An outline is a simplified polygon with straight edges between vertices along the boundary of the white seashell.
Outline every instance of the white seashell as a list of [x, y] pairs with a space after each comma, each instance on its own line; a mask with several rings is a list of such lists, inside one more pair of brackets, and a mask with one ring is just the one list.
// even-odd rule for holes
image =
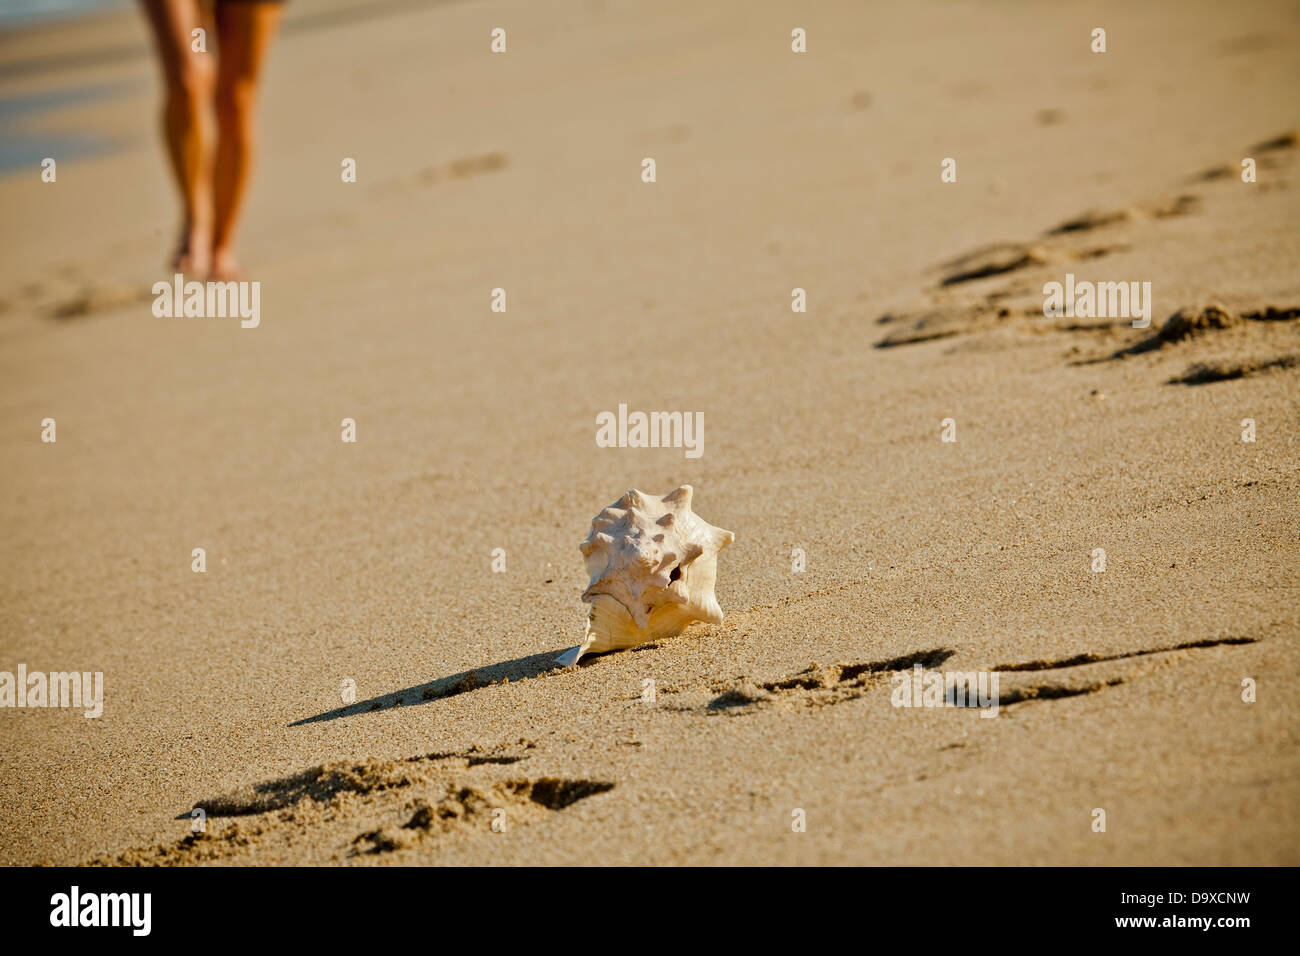
[[708, 524], [691, 511], [692, 486], [686, 484], [661, 497], [631, 490], [593, 519], [590, 534], [580, 546], [591, 578], [582, 599], [591, 604], [583, 642], [556, 659], [564, 666], [576, 663], [583, 655], [621, 649], [678, 634], [693, 621], [720, 623], [724, 616], [714, 593], [718, 552], [734, 541], [734, 533]]

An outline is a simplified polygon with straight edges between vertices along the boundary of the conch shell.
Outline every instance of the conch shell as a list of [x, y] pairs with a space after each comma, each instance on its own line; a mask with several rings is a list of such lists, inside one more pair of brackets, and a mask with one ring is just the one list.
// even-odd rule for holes
[[661, 497], [631, 490], [593, 519], [590, 534], [579, 546], [591, 578], [582, 600], [591, 604], [583, 642], [556, 659], [564, 666], [576, 663], [583, 655], [620, 649], [679, 634], [692, 621], [720, 623], [724, 616], [714, 593], [718, 552], [734, 541], [734, 533], [708, 524], [691, 511], [692, 486], [686, 484]]

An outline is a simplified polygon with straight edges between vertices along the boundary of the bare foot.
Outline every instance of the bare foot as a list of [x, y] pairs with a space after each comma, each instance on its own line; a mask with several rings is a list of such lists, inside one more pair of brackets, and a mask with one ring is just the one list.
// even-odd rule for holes
[[207, 229], [187, 224], [182, 229], [179, 245], [172, 262], [172, 269], [183, 274], [197, 275], [207, 272], [211, 266], [210, 242]]
[[232, 250], [226, 249], [216, 249], [213, 254], [209, 278], [216, 281], [243, 281], [244, 273], [237, 261]]

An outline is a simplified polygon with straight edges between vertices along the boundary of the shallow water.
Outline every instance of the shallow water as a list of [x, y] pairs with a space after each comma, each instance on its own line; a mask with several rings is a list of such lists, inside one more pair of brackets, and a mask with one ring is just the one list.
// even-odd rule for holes
[[60, 129], [58, 122], [49, 122], [59, 111], [69, 107], [123, 96], [138, 88], [136, 83], [119, 83], [108, 85], [87, 85], [0, 98], [0, 176], [22, 170], [38, 172], [41, 161], [48, 156], [57, 160], [78, 159], [105, 153], [119, 147], [122, 142], [112, 137], [69, 128]]
[[125, 6], [129, 0], [7, 0], [0, 8], [0, 32], [32, 24], [69, 19], [90, 12], [99, 12]]

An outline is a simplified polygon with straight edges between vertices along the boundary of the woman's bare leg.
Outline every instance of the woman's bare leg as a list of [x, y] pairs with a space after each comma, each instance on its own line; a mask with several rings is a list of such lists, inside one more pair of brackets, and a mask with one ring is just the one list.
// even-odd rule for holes
[[204, 26], [204, 18], [197, 0], [142, 0], [155, 40], [166, 86], [163, 119], [164, 136], [170, 163], [182, 197], [183, 220], [178, 249], [172, 264], [177, 271], [201, 273], [209, 269], [212, 214], [209, 177], [205, 160], [204, 114], [211, 98], [215, 75], [210, 52], [192, 52], [192, 30]]
[[214, 213], [212, 274], [222, 279], [236, 278], [240, 272], [234, 250], [235, 234], [242, 203], [250, 177], [256, 140], [256, 98], [260, 68], [281, 15], [281, 4], [260, 2], [234, 2], [217, 4], [216, 19], [219, 49], [216, 101], [218, 124], [218, 141], [214, 180]]

